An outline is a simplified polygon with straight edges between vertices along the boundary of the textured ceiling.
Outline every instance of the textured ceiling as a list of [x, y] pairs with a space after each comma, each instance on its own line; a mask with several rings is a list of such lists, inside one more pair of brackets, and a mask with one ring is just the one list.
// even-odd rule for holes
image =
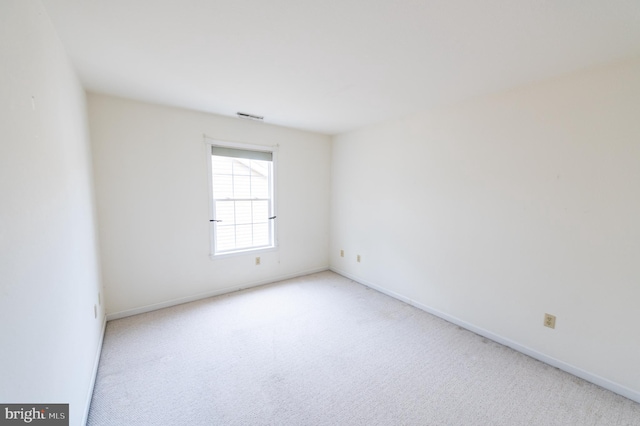
[[352, 130], [374, 122], [508, 88], [640, 54], [640, 1], [614, 0], [183, 0], [42, 0], [85, 87], [90, 91], [232, 116], [238, 111], [265, 116], [265, 122], [331, 134]]

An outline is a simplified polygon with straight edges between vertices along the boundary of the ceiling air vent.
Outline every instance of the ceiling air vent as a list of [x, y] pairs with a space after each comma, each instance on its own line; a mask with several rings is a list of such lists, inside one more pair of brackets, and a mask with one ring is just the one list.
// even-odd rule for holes
[[263, 121], [264, 117], [240, 112], [237, 112], [237, 116], [242, 119], [252, 120], [257, 121]]

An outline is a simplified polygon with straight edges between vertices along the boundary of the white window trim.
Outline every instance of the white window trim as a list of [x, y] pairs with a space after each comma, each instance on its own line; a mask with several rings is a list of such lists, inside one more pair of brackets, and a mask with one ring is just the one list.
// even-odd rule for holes
[[272, 152], [272, 165], [271, 194], [273, 205], [273, 214], [276, 218], [273, 223], [273, 246], [261, 248], [249, 248], [226, 253], [215, 254], [215, 223], [210, 221], [209, 224], [209, 240], [210, 252], [209, 256], [211, 260], [216, 260], [231, 257], [277, 251], [278, 249], [278, 230], [277, 211], [278, 205], [276, 196], [277, 180], [277, 158], [279, 145], [271, 146], [261, 145], [257, 145], [214, 139], [204, 135], [204, 141], [206, 156], [208, 189], [209, 195], [209, 220], [215, 219], [215, 207], [212, 182], [211, 147], [215, 146], [266, 152]]

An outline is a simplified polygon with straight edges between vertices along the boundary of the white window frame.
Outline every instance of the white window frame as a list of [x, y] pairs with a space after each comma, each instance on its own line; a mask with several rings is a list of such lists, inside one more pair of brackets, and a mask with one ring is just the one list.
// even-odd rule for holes
[[[210, 224], [209, 228], [210, 240], [210, 259], [217, 259], [234, 256], [267, 252], [278, 250], [276, 183], [277, 177], [277, 154], [278, 146], [272, 146], [258, 145], [226, 141], [214, 139], [205, 136], [204, 139], [206, 151], [206, 161], [208, 173], [207, 179], [209, 191], [209, 216]], [[272, 164], [270, 188], [272, 216], [277, 217], [271, 220], [271, 229], [273, 240], [273, 245], [267, 247], [249, 248], [245, 248], [227, 252], [217, 253], [216, 244], [216, 223], [215, 200], [213, 190], [212, 150], [212, 146], [252, 151], [268, 152], [272, 154]]]

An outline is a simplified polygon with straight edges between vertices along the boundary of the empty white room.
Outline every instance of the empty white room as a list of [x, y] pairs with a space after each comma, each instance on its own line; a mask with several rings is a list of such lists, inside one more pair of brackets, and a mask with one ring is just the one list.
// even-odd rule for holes
[[0, 424], [142, 425], [640, 425], [640, 71], [640, 2], [623, 0], [452, 0], [276, 0], [1, 0], [0, 9]]

